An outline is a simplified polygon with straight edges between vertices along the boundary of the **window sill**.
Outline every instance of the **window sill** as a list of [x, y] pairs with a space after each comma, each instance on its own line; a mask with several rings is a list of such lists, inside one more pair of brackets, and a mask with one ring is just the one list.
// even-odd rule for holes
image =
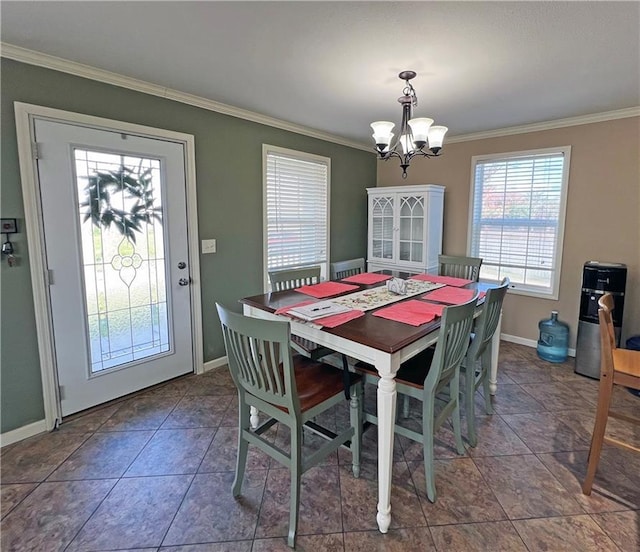
[[521, 295], [535, 298], [540, 299], [552, 300], [557, 301], [558, 299], [558, 292], [549, 291], [549, 292], [538, 291], [526, 289], [519, 288], [516, 286], [509, 286], [508, 293], [517, 295]]

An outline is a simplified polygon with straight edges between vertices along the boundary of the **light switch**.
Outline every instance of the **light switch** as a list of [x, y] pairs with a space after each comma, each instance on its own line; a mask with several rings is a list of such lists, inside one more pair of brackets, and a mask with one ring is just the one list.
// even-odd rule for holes
[[201, 243], [201, 250], [202, 254], [205, 254], [216, 253], [216, 239], [203, 239]]

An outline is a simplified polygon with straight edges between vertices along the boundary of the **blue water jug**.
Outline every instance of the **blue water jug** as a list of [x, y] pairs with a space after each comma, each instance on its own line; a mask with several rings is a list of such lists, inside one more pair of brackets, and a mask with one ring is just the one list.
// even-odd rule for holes
[[539, 329], [539, 339], [537, 345], [537, 353], [540, 358], [549, 362], [556, 363], [560, 363], [566, 361], [568, 354], [568, 348], [569, 328], [568, 324], [558, 320], [558, 311], [552, 311], [550, 319], [541, 320], [538, 325]]

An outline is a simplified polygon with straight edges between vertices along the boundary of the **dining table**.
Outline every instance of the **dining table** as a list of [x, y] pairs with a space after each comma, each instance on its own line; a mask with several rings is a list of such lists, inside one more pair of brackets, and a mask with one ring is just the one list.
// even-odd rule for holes
[[[391, 498], [392, 464], [397, 396], [395, 377], [401, 364], [436, 343], [440, 324], [440, 317], [417, 326], [384, 318], [373, 314], [377, 309], [367, 311], [359, 317], [334, 327], [325, 327], [280, 313], [289, 307], [311, 298], [296, 290], [288, 290], [247, 297], [240, 300], [245, 315], [266, 319], [285, 319], [290, 321], [291, 334], [331, 349], [352, 358], [374, 365], [380, 377], [377, 388], [378, 446], [378, 487], [377, 522], [380, 532], [387, 533], [391, 523]], [[497, 389], [497, 371], [500, 329], [499, 323], [492, 342], [492, 363], [490, 373], [490, 393], [495, 396]], [[478, 282], [464, 285], [465, 289], [476, 290], [480, 293], [498, 284]], [[409, 278], [415, 274], [382, 271], [378, 273], [404, 279]], [[356, 292], [387, 284], [383, 281], [373, 284], [358, 284]], [[255, 428], [258, 424], [258, 412], [253, 410], [250, 424]], [[355, 291], [351, 289], [328, 299], [336, 299], [350, 295]], [[400, 300], [417, 299], [413, 297]]]

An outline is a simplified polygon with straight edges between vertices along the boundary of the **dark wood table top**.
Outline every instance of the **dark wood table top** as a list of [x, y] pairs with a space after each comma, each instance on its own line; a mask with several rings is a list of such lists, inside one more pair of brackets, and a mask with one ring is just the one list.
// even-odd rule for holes
[[[364, 316], [350, 321], [334, 328], [322, 328], [322, 331], [389, 353], [394, 353], [436, 330], [440, 327], [440, 317], [419, 327], [378, 317], [371, 315], [376, 309], [365, 312]], [[312, 298], [293, 290], [289, 290], [248, 297], [240, 300], [241, 303], [264, 311], [273, 313], [278, 309]], [[360, 290], [373, 288], [386, 284], [383, 282], [375, 285], [359, 285]], [[352, 291], [321, 300], [328, 300], [355, 292]], [[467, 288], [476, 289], [483, 284], [468, 284]], [[406, 300], [415, 299], [421, 295], [406, 298]], [[408, 277], [409, 273], [402, 276]]]

